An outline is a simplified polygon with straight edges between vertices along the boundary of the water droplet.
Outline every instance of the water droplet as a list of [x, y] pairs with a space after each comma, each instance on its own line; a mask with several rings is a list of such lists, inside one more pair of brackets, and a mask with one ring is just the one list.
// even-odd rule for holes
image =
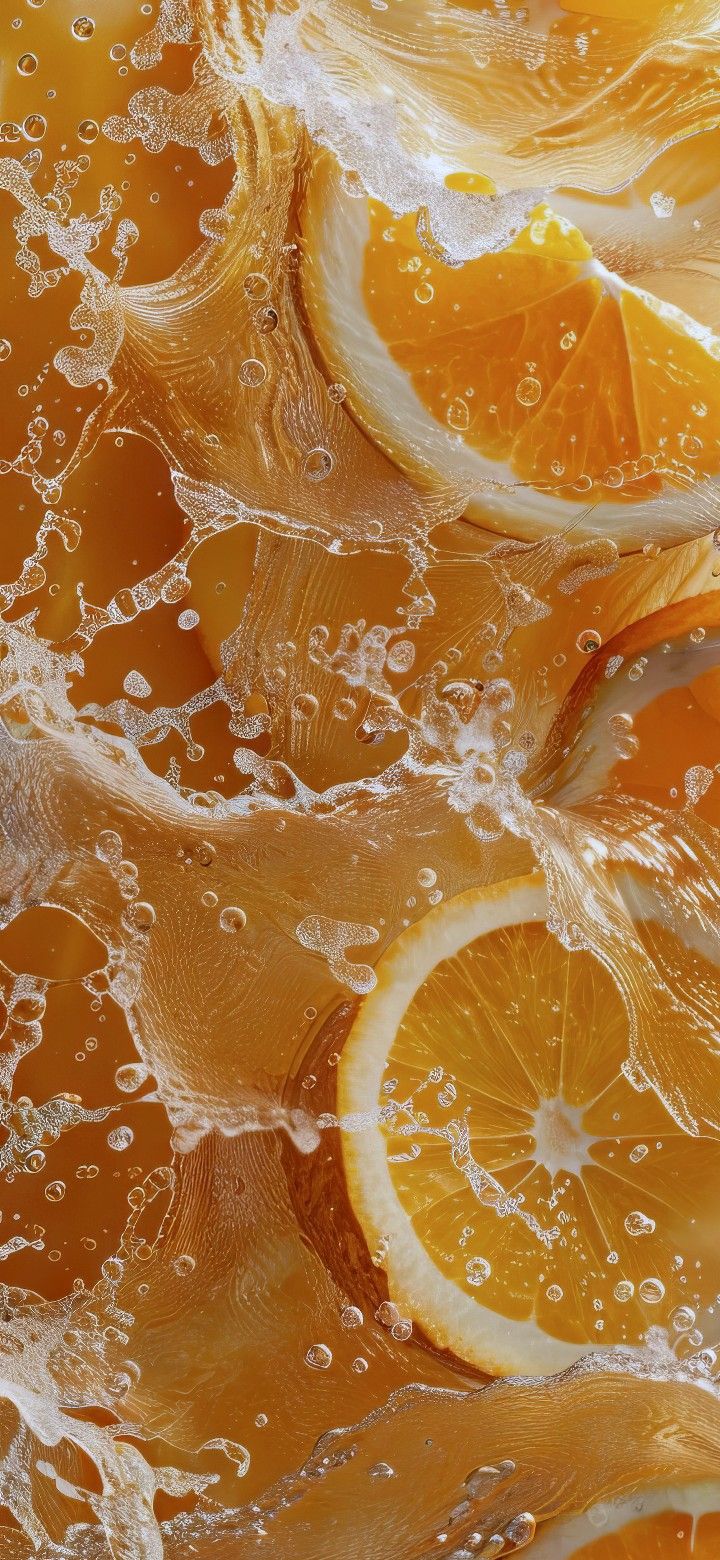
[[327, 386], [327, 393], [330, 400], [337, 404], [342, 403], [346, 397], [347, 393], [345, 385], [339, 382], [334, 382]]
[[639, 1294], [644, 1301], [649, 1304], [655, 1304], [660, 1302], [664, 1296], [665, 1292], [665, 1286], [658, 1278], [648, 1278], [641, 1281], [639, 1285]]
[[469, 427], [470, 415], [469, 408], [466, 401], [461, 397], [456, 397], [449, 403], [446, 413], [446, 419], [450, 427], [459, 432], [464, 432]]
[[353, 1329], [362, 1325], [364, 1320], [363, 1313], [358, 1307], [350, 1305], [344, 1307], [340, 1316], [341, 1324], [348, 1329]]
[[323, 447], [318, 447], [311, 450], [305, 457], [303, 464], [303, 473], [308, 480], [319, 482], [327, 478], [333, 466], [333, 456]]
[[23, 123], [23, 131], [27, 139], [32, 142], [41, 140], [45, 134], [47, 127], [47, 121], [41, 114], [35, 113], [27, 116]]
[[539, 380], [533, 376], [525, 376], [519, 382], [516, 388], [516, 398], [521, 405], [528, 407], [536, 405], [542, 395], [542, 386]]
[[257, 388], [264, 382], [267, 376], [266, 366], [259, 360], [255, 358], [248, 358], [242, 362], [239, 372], [240, 381], [245, 385], [252, 388]]
[[324, 1370], [329, 1368], [332, 1363], [332, 1352], [326, 1344], [320, 1343], [311, 1345], [306, 1352], [305, 1357], [306, 1364], [312, 1368], [318, 1370]]
[[370, 1467], [368, 1470], [369, 1477], [376, 1479], [388, 1479], [395, 1476], [395, 1470], [387, 1462], [379, 1461]]
[[95, 22], [89, 17], [85, 15], [77, 17], [72, 23], [71, 30], [73, 36], [80, 41], [87, 41], [93, 36], [95, 29]]
[[291, 707], [291, 714], [294, 720], [309, 722], [316, 716], [319, 708], [318, 700], [314, 695], [307, 693], [300, 693], [293, 701]]
[[156, 913], [154, 908], [150, 903], [143, 901], [136, 901], [127, 911], [128, 918], [140, 931], [148, 931], [153, 925], [156, 919]]
[[131, 1145], [134, 1139], [134, 1134], [131, 1128], [127, 1126], [122, 1126], [109, 1133], [107, 1138], [108, 1146], [118, 1152], [126, 1151]]
[[255, 327], [260, 334], [270, 334], [277, 328], [279, 321], [279, 317], [275, 308], [271, 305], [267, 305], [255, 312], [254, 320]]
[[391, 1335], [398, 1341], [407, 1341], [412, 1335], [413, 1328], [412, 1323], [409, 1319], [402, 1319], [394, 1324], [391, 1329]]
[[196, 1260], [189, 1254], [183, 1254], [176, 1257], [172, 1263], [173, 1269], [178, 1276], [183, 1277], [189, 1276], [194, 1270], [196, 1266]]
[[576, 640], [576, 646], [579, 651], [586, 654], [596, 653], [601, 647], [602, 640], [600, 635], [596, 629], [586, 629], [581, 631]]
[[433, 868], [425, 867], [419, 870], [417, 876], [418, 885], [424, 888], [432, 888], [435, 884], [437, 880], [437, 875]]
[[18, 61], [17, 65], [17, 69], [20, 74], [24, 76], [30, 76], [35, 72], [38, 66], [38, 61], [36, 56], [29, 52], [22, 55]]
[[245, 927], [247, 920], [246, 913], [240, 907], [234, 906], [227, 906], [220, 912], [219, 922], [220, 928], [224, 931], [229, 933], [241, 931]]
[[249, 274], [244, 278], [243, 287], [245, 292], [249, 298], [255, 301], [261, 301], [267, 297], [270, 290], [270, 283], [267, 277], [262, 273], [254, 272]]
[[33, 1149], [26, 1157], [24, 1163], [26, 1169], [32, 1173], [36, 1173], [40, 1171], [44, 1168], [46, 1161], [46, 1157], [42, 1150], [38, 1149]]
[[86, 144], [91, 144], [96, 140], [99, 133], [99, 125], [93, 120], [89, 118], [80, 122], [77, 132], [79, 139]]
[[479, 1286], [485, 1283], [491, 1272], [491, 1266], [489, 1262], [482, 1257], [477, 1256], [468, 1260], [466, 1264], [466, 1272], [467, 1282], [473, 1286]]
[[624, 1223], [626, 1231], [633, 1237], [643, 1236], [652, 1234], [655, 1229], [655, 1221], [650, 1217], [638, 1210], [633, 1210], [626, 1217]]
[[144, 1083], [149, 1075], [146, 1066], [140, 1062], [122, 1064], [115, 1072], [115, 1082], [118, 1089], [126, 1093], [136, 1092]]

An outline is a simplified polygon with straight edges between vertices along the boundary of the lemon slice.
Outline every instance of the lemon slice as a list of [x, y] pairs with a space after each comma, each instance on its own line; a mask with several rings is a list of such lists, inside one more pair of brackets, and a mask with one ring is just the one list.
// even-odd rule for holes
[[533, 1560], [687, 1560], [715, 1560], [720, 1552], [720, 1484], [713, 1481], [681, 1486], [664, 1486], [643, 1490], [628, 1498], [610, 1503], [598, 1503], [585, 1513], [552, 1523], [539, 1532], [533, 1547]]
[[[548, 930], [545, 878], [538, 874], [465, 894], [437, 907], [399, 937], [378, 964], [376, 988], [367, 996], [347, 1040], [338, 1069], [338, 1104], [348, 1193], [375, 1263], [385, 1269], [390, 1299], [439, 1346], [491, 1374], [546, 1374], [566, 1366], [591, 1349], [641, 1346], [654, 1323], [667, 1328], [684, 1351], [707, 1345], [720, 1272], [712, 1211], [720, 1183], [720, 1143], [683, 1132], [654, 1091], [635, 1092], [622, 1070], [628, 1055], [628, 1018], [610, 973], [585, 951], [568, 952]], [[629, 878], [625, 894], [643, 947], [682, 968], [684, 978], [718, 991], [711, 946], [685, 944], [673, 927], [657, 925], [641, 881]]]

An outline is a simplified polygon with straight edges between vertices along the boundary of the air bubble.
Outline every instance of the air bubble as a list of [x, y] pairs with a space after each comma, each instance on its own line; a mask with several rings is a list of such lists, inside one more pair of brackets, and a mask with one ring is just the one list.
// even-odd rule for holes
[[414, 292], [415, 299], [419, 304], [426, 305], [430, 303], [434, 296], [434, 288], [431, 283], [425, 281], [420, 283]]
[[80, 122], [78, 126], [77, 133], [80, 140], [86, 144], [91, 144], [96, 140], [99, 133], [99, 125], [93, 120], [88, 118]]
[[433, 887], [437, 880], [437, 875], [433, 868], [425, 867], [419, 870], [417, 874], [417, 882], [420, 887], [428, 889]]
[[118, 1152], [126, 1151], [131, 1145], [134, 1139], [134, 1134], [131, 1128], [126, 1126], [122, 1126], [108, 1133], [107, 1142], [109, 1147]]
[[658, 1278], [648, 1278], [641, 1281], [639, 1285], [639, 1293], [641, 1298], [648, 1304], [656, 1304], [660, 1302], [664, 1296], [665, 1292], [665, 1286]]
[[149, 902], [137, 901], [127, 911], [128, 918], [138, 930], [147, 931], [152, 927], [156, 919], [156, 913], [154, 907]]
[[182, 1254], [173, 1260], [172, 1265], [173, 1269], [178, 1276], [183, 1277], [188, 1277], [194, 1270], [196, 1266], [196, 1260], [189, 1254]]
[[244, 290], [248, 297], [254, 301], [262, 301], [268, 296], [270, 289], [270, 283], [268, 279], [264, 274], [258, 272], [248, 273], [243, 282]]
[[27, 116], [23, 123], [23, 131], [27, 140], [34, 142], [41, 140], [45, 134], [47, 127], [47, 120], [40, 114], [35, 113]]
[[556, 1303], [562, 1300], [564, 1293], [563, 1289], [557, 1284], [554, 1283], [549, 1285], [546, 1291], [546, 1296], [551, 1302]]
[[48, 1201], [53, 1202], [59, 1202], [64, 1198], [66, 1191], [66, 1187], [64, 1182], [60, 1180], [56, 1180], [49, 1183], [45, 1188], [45, 1196]]
[[10, 356], [12, 352], [12, 343], [6, 338], [0, 338], [0, 362], [6, 361]]
[[531, 407], [536, 405], [540, 399], [542, 392], [541, 382], [535, 377], [530, 375], [522, 378], [516, 388], [516, 397], [519, 403], [526, 407]]
[[310, 1367], [317, 1370], [324, 1370], [329, 1368], [332, 1363], [333, 1356], [330, 1348], [324, 1343], [312, 1344], [305, 1353], [305, 1363]]
[[466, 1272], [467, 1282], [473, 1286], [479, 1286], [485, 1283], [491, 1272], [491, 1266], [489, 1262], [482, 1257], [472, 1257], [466, 1264]]
[[638, 1210], [634, 1210], [627, 1215], [624, 1221], [625, 1229], [631, 1236], [636, 1237], [644, 1236], [652, 1234], [655, 1229], [655, 1221], [650, 1217]]
[[222, 930], [229, 933], [233, 933], [241, 931], [245, 926], [247, 922], [247, 917], [245, 912], [240, 907], [234, 906], [227, 906], [221, 912], [219, 918], [219, 925]]
[[142, 1062], [125, 1063], [118, 1067], [115, 1073], [115, 1082], [117, 1087], [121, 1092], [134, 1093], [144, 1084], [149, 1075], [147, 1068]]
[[200, 620], [198, 612], [192, 609], [185, 609], [178, 615], [178, 625], [181, 630], [186, 631], [192, 630], [199, 624]]
[[264, 335], [272, 333], [277, 328], [279, 321], [279, 317], [275, 308], [270, 305], [266, 305], [255, 313], [254, 318], [254, 324], [259, 333]]
[[305, 457], [303, 464], [303, 473], [308, 480], [319, 482], [327, 478], [333, 468], [333, 456], [323, 447], [318, 447], [311, 450]]
[[252, 388], [257, 388], [266, 380], [267, 372], [265, 365], [259, 360], [255, 358], [248, 358], [242, 362], [239, 372], [240, 381], [245, 385]]
[[591, 629], [586, 629], [581, 631], [576, 640], [576, 647], [581, 653], [590, 654], [597, 652], [601, 648], [602, 642], [601, 637], [597, 630]]
[[27, 77], [33, 74], [37, 70], [38, 64], [38, 58], [32, 53], [25, 53], [19, 59], [17, 65], [17, 69], [20, 74]]
[[95, 22], [89, 17], [85, 15], [77, 17], [72, 23], [71, 31], [74, 38], [81, 41], [86, 41], [93, 37], [95, 29]]
[[350, 1305], [343, 1308], [340, 1317], [342, 1326], [348, 1329], [354, 1329], [362, 1325], [364, 1320], [363, 1313], [357, 1306]]
[[330, 400], [337, 404], [341, 403], [345, 400], [347, 393], [345, 385], [339, 382], [334, 382], [327, 386], [327, 393]]

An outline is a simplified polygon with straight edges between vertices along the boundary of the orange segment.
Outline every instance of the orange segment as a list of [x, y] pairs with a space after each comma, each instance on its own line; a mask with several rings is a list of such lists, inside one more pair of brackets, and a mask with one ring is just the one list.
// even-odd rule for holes
[[539, 1560], [691, 1560], [715, 1560], [720, 1551], [720, 1484], [709, 1482], [675, 1487], [645, 1487], [632, 1496], [605, 1503], [599, 1502], [584, 1513], [559, 1519], [540, 1529], [532, 1553]]
[[[720, 1143], [684, 1134], [652, 1091], [637, 1094], [622, 1072], [628, 1053], [627, 1014], [611, 976], [587, 953], [566, 951], [545, 926], [546, 903], [542, 879], [535, 877], [459, 896], [401, 935], [379, 966], [377, 988], [366, 1000], [340, 1061], [339, 1093], [344, 1122], [343, 1149], [351, 1198], [372, 1252], [379, 1251], [393, 1301], [441, 1344], [488, 1371], [551, 1371], [590, 1348], [640, 1345], [651, 1325], [671, 1326], [671, 1316], [692, 1297], [693, 1317], [712, 1306], [720, 1275], [709, 1209], [720, 1186]], [[695, 990], [707, 989], [709, 1006], [720, 1001], [718, 974], [709, 951], [688, 950], [677, 932], [639, 918], [638, 936], [659, 965], [672, 961]]]
[[594, 656], [569, 693], [550, 738], [544, 760], [543, 795], [551, 785], [554, 800], [566, 805], [606, 790], [637, 796], [665, 807], [681, 808], [689, 801], [708, 822], [720, 824], [720, 594], [711, 593], [662, 609], [615, 636]]

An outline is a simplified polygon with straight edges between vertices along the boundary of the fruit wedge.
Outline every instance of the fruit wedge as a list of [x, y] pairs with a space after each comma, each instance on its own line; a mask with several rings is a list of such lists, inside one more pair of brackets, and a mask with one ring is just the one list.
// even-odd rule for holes
[[[373, 439], [407, 472], [434, 490], [452, 489], [468, 515], [486, 527], [530, 539], [570, 526], [576, 534], [610, 534], [623, 550], [676, 540], [710, 527], [708, 477], [720, 469], [720, 340], [707, 324], [607, 267], [569, 219], [540, 203], [520, 235], [504, 250], [453, 266], [423, 230], [422, 213], [396, 218], [382, 202], [351, 197], [329, 153], [317, 156], [302, 215], [306, 252], [303, 278], [306, 307], [330, 376], [347, 387], [349, 406]], [[478, 180], [467, 178], [464, 199], [472, 201]]]
[[551, 786], [554, 802], [567, 807], [599, 792], [622, 791], [677, 810], [690, 802], [709, 822], [720, 826], [720, 592], [711, 592], [671, 605], [645, 617], [611, 638], [590, 660], [568, 694], [552, 732], [544, 762], [545, 776], [542, 789]]
[[[348, 1193], [374, 1261], [385, 1270], [390, 1300], [437, 1345], [491, 1374], [546, 1374], [564, 1367], [591, 1349], [640, 1346], [654, 1324], [697, 1349], [709, 1342], [720, 1270], [712, 1209], [720, 1188], [720, 1142], [684, 1133], [654, 1091], [635, 1092], [622, 1071], [628, 1052], [628, 1016], [609, 972], [585, 951], [568, 952], [548, 930], [545, 879], [538, 874], [461, 895], [439, 906], [399, 936], [378, 965], [376, 986], [364, 1002], [342, 1052], [337, 1086]], [[649, 946], [663, 938], [689, 978], [717, 990], [712, 945], [685, 947], [682, 930], [643, 921], [643, 884], [633, 878], [624, 897], [635, 905], [637, 936]]]
[[642, 1490], [631, 1497], [610, 1503], [599, 1503], [582, 1514], [552, 1523], [540, 1530], [533, 1546], [533, 1560], [691, 1560], [716, 1560], [720, 1550], [720, 1483], [706, 1482], [679, 1487], [665, 1486]]

